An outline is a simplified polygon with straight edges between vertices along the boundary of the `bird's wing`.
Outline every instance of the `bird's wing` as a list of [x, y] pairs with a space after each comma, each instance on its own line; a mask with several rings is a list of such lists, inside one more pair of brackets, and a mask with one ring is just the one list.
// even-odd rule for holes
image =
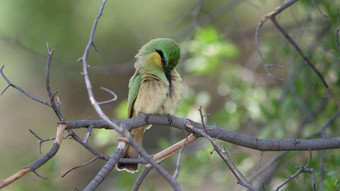
[[128, 105], [128, 116], [129, 118], [133, 117], [134, 113], [134, 104], [138, 94], [141, 82], [142, 76], [139, 72], [140, 71], [136, 71], [135, 73], [130, 80], [129, 85]]

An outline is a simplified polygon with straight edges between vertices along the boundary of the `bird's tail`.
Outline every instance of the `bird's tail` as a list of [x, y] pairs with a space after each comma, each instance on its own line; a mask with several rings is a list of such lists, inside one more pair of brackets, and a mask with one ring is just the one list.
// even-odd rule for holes
[[[141, 145], [142, 143], [142, 141], [145, 130], [149, 128], [150, 126], [151, 125], [147, 125], [140, 127], [131, 131], [131, 134], [138, 144]], [[125, 170], [132, 173], [137, 172], [139, 168], [139, 164], [137, 163], [118, 163], [116, 167], [116, 169], [120, 171]], [[122, 158], [138, 158], [139, 156], [138, 152], [130, 145], [127, 145], [126, 149], [124, 151]]]

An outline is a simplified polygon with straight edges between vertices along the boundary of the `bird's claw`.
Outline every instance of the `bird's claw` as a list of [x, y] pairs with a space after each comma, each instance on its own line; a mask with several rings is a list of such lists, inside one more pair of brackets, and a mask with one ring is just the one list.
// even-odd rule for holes
[[167, 115], [169, 124], [171, 125], [172, 123], [172, 116], [171, 115]]
[[149, 122], [149, 116], [145, 114], [141, 114], [144, 116], [144, 120], [147, 125]]

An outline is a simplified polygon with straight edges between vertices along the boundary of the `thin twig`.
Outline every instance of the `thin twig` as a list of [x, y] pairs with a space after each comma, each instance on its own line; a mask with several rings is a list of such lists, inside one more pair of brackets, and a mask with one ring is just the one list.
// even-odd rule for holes
[[50, 50], [48, 42], [47, 43], [48, 56], [47, 61], [45, 75], [46, 84], [46, 88], [50, 101], [51, 105], [50, 105], [59, 119], [61, 121], [65, 120], [64, 119], [61, 113], [60, 108], [60, 101], [59, 98], [57, 103], [56, 104], [55, 99], [56, 93], [53, 94], [51, 89], [50, 82], [50, 77], [49, 79], [50, 72], [51, 62], [54, 51], [54, 49]]
[[[196, 2], [195, 7], [193, 10], [190, 15], [191, 15], [192, 20], [191, 25], [187, 33], [188, 39], [188, 40], [192, 40], [193, 36], [194, 36], [194, 32], [197, 27], [199, 27], [199, 22], [198, 17], [200, 13], [203, 3], [204, 0], [197, 0], [197, 4]], [[181, 56], [181, 62], [185, 61], [187, 59], [188, 51], [188, 44], [187, 47], [184, 48], [184, 51]]]
[[2, 66], [0, 70], [0, 72], [3, 78], [4, 78], [8, 85], [7, 86], [2, 92], [0, 95], [4, 95], [3, 94], [10, 86], [16, 89], [21, 92], [21, 93], [34, 100], [45, 105], [50, 106], [51, 106], [51, 103], [38, 98], [34, 96], [23, 90], [23, 89], [9, 81], [8, 79], [3, 72], [3, 70], [4, 66]]
[[203, 124], [203, 128], [206, 132], [206, 129], [204, 121], [204, 114], [202, 112], [202, 107], [201, 105], [199, 109], [198, 109], [200, 114], [201, 120], [202, 126]]
[[40, 175], [35, 171], [32, 171], [35, 175], [42, 179], [49, 179], [46, 177], [44, 177]]
[[106, 88], [103, 87], [99, 88], [111, 94], [113, 97], [112, 99], [106, 101], [98, 102], [99, 105], [110, 103], [116, 101], [118, 97], [114, 92]]
[[76, 169], [86, 166], [90, 164], [100, 158], [97, 156], [95, 157], [89, 161], [85, 163], [72, 168], [65, 173], [61, 176], [63, 178], [70, 172]]
[[263, 157], [264, 151], [261, 151], [261, 153], [259, 161], [257, 164], [256, 171], [258, 170], [261, 164]]
[[259, 41], [258, 40], [260, 32], [260, 30], [263, 25], [268, 19], [269, 18], [271, 18], [278, 14], [282, 11], [289, 7], [297, 1], [298, 0], [289, 0], [277, 7], [271, 12], [262, 17], [262, 18], [256, 28], [255, 38], [256, 48], [259, 55], [262, 63], [267, 74], [268, 78], [272, 78], [278, 80], [282, 80], [282, 79], [274, 75], [269, 71], [268, 66], [271, 66], [266, 64], [265, 63], [264, 58], [260, 49]]
[[333, 101], [334, 101], [338, 108], [339, 111], [340, 109], [340, 104], [336, 97], [333, 93], [331, 89], [318, 69], [313, 65], [309, 59], [303, 52], [299, 46], [297, 44], [289, 35], [280, 25], [276, 20], [275, 16], [270, 17], [270, 18], [275, 27], [283, 34], [290, 43], [296, 50], [300, 55], [308, 66], [312, 68], [312, 69], [317, 75], [322, 82], [325, 87], [327, 91], [327, 92]]
[[230, 164], [231, 167], [237, 172], [238, 176], [242, 179], [245, 184], [250, 185], [250, 184], [249, 182], [239, 170], [231, 159], [230, 160], [229, 154], [225, 149], [223, 145], [222, 146], [225, 153], [225, 155], [227, 159]]
[[91, 135], [93, 129], [93, 125], [90, 125], [87, 130], [87, 134], [86, 132], [84, 139], [83, 140], [84, 143], [88, 143], [88, 140]]
[[137, 178], [131, 190], [132, 191], [138, 191], [140, 186], [144, 180], [145, 178], [152, 169], [152, 168], [145, 167], [142, 172]]
[[[41, 150], [42, 143], [49, 141], [54, 140], [57, 138], [55, 137], [44, 139], [43, 139], [40, 137], [34, 132], [32, 131], [34, 130], [29, 129], [30, 133], [34, 135], [38, 140], [39, 138], [38, 144], [39, 142], [39, 151], [40, 155], [42, 153]], [[68, 138], [67, 136], [63, 136], [62, 139], [66, 139]]]
[[183, 151], [186, 144], [188, 140], [188, 137], [187, 137], [184, 143], [179, 152], [177, 159], [176, 165], [176, 169], [173, 175], [173, 177], [176, 179], [177, 178], [179, 174], [180, 164], [182, 154], [182, 150]]
[[[227, 155], [227, 152], [223, 149], [206, 133], [200, 129], [195, 128], [192, 124], [186, 124], [188, 128], [189, 128], [199, 135], [200, 135], [208, 139], [211, 143], [218, 154], [228, 167], [233, 174], [237, 180], [239, 184], [251, 190], [258, 190], [255, 188], [251, 185], [249, 183], [239, 170], [236, 167]], [[240, 175], [242, 178], [242, 179], [239, 177]], [[229, 164], [230, 163], [232, 164]]]
[[253, 174], [249, 178], [249, 182], [252, 183], [254, 179], [260, 176], [258, 175], [260, 175], [264, 172], [270, 168], [283, 156], [288, 152], [286, 151], [282, 151], [284, 152], [279, 152], [281, 153], [277, 155], [270, 160], [266, 165], [259, 169]]
[[310, 158], [308, 162], [305, 166], [301, 166], [297, 167], [298, 169], [298, 171], [291, 176], [284, 180], [275, 190], [276, 191], [278, 191], [280, 189], [286, 184], [290, 181], [292, 180], [300, 174], [303, 173], [307, 172], [311, 174], [312, 176], [312, 178], [313, 186], [312, 186], [314, 191], [316, 191], [315, 175], [313, 169], [308, 169], [309, 166], [312, 160], [312, 154], [310, 150], [309, 152]]
[[323, 13], [315, 1], [316, 0], [312, 0], [312, 2], [315, 7], [326, 21], [330, 21], [331, 20], [327, 15]]
[[322, 127], [315, 132], [305, 138], [312, 138], [316, 136], [321, 135], [326, 129], [327, 128], [340, 116], [340, 111], [337, 111]]

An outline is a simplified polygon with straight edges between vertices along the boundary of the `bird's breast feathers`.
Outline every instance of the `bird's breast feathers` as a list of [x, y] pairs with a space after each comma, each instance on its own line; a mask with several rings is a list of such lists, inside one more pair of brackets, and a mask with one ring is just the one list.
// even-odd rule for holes
[[150, 73], [144, 73], [142, 78], [140, 88], [134, 104], [134, 110], [136, 116], [140, 113], [149, 114], [173, 114], [174, 111], [180, 99], [182, 90], [182, 86], [181, 82], [182, 80], [176, 70], [171, 70], [171, 85], [170, 87], [169, 82], [158, 76], [154, 74]]

